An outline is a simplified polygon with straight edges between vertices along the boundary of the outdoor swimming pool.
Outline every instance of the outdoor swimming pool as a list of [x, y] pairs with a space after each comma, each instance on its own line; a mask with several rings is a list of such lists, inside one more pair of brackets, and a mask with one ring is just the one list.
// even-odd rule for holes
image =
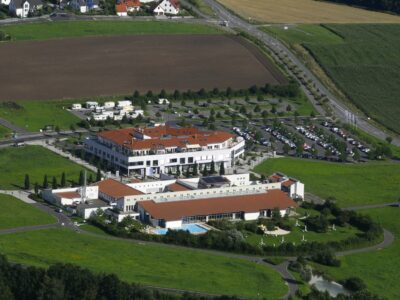
[[[182, 227], [178, 228], [174, 228], [173, 230], [183, 230], [188, 231], [192, 234], [200, 234], [205, 233], [209, 230], [204, 227], [198, 224], [183, 224]], [[158, 235], [165, 235], [168, 231], [168, 229], [162, 228], [160, 229], [155, 229], [153, 232]]]

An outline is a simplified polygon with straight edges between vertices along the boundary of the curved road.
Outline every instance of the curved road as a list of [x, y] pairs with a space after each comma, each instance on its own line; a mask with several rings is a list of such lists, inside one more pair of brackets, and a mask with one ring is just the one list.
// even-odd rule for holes
[[[257, 38], [265, 44], [271, 50], [276, 53], [284, 53], [289, 60], [294, 64], [305, 74], [307, 78], [312, 80], [316, 87], [318, 89], [330, 99], [330, 105], [337, 117], [339, 117], [343, 122], [347, 123], [347, 113], [351, 110], [334, 96], [319, 80], [287, 47], [281, 42], [265, 32], [260, 30], [256, 25], [253, 25], [236, 16], [225, 8], [215, 0], [204, 0], [216, 13], [219, 18], [224, 21], [228, 21], [230, 27], [236, 27], [245, 32]], [[357, 115], [355, 117], [358, 128], [382, 140], [384, 140], [389, 135], [387, 133], [368, 122], [365, 116]], [[322, 109], [316, 105], [316, 102], [312, 95], [308, 94], [306, 87], [299, 82], [307, 95], [318, 111]], [[400, 140], [399, 136], [393, 137], [393, 144], [400, 146]], [[280, 58], [272, 53], [276, 59]], [[296, 78], [290, 70], [286, 70], [289, 72]]]

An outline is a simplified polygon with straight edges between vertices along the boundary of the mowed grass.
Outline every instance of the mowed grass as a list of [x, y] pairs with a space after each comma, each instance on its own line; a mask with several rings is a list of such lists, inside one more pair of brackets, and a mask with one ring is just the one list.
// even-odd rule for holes
[[309, 160], [289, 158], [280, 158], [276, 159], [269, 159], [257, 166], [254, 171], [267, 175], [276, 172], [283, 172], [298, 179], [304, 183], [306, 192], [310, 192], [323, 198], [332, 196], [336, 198], [340, 206], [345, 207], [366, 204], [375, 204], [398, 201], [400, 193], [400, 164], [389, 162], [374, 162], [358, 164], [343, 164]]
[[318, 265], [317, 268], [322, 270], [335, 279], [339, 280], [355, 276], [361, 278], [367, 285], [370, 290], [378, 295], [387, 297], [387, 299], [400, 299], [400, 287], [398, 284], [398, 276], [400, 273], [400, 260], [398, 259], [400, 251], [400, 224], [399, 220], [400, 208], [395, 207], [382, 208], [363, 210], [361, 212], [371, 216], [385, 228], [391, 231], [395, 236], [395, 240], [393, 244], [387, 248], [371, 252], [351, 255], [341, 258], [341, 267], [337, 268]]
[[71, 181], [78, 182], [80, 170], [84, 170], [84, 167], [76, 164], [68, 159], [58, 155], [40, 146], [26, 146], [18, 148], [10, 147], [0, 149], [0, 189], [13, 189], [25, 186], [24, 183], [25, 174], [29, 174], [31, 186], [36, 182], [40, 185], [43, 183], [44, 174], [47, 174], [49, 183], [51, 186], [52, 178], [55, 175], [59, 184], [60, 182], [62, 172], [65, 172], [67, 181]]
[[5, 127], [0, 125], [0, 139], [7, 138], [11, 136], [12, 132], [12, 131]]
[[352, 102], [369, 116], [394, 131], [400, 133], [400, 101], [398, 96], [400, 92], [400, 46], [400, 24], [350, 24], [348, 25], [303, 25], [290, 27], [286, 30], [282, 27], [262, 27], [266, 31], [272, 33], [291, 45], [301, 45], [308, 50], [311, 55], [319, 64], [336, 85]]
[[18, 126], [32, 132], [36, 132], [48, 125], [58, 126], [61, 129], [69, 129], [71, 125], [76, 126], [80, 119], [65, 109], [70, 107], [72, 103], [77, 102], [72, 100], [65, 100], [59, 101], [55, 100], [53, 101], [16, 101], [16, 105], [9, 105], [9, 103], [0, 103], [0, 117], [5, 119]]
[[28, 226], [49, 224], [57, 222], [55, 218], [41, 211], [30, 204], [25, 203], [22, 201], [10, 195], [0, 194], [0, 203], [1, 207], [0, 214], [0, 229], [4, 229]]
[[348, 6], [320, 1], [308, 0], [226, 0], [219, 0], [220, 3], [231, 9], [246, 19], [250, 18], [259, 22], [266, 23], [348, 23], [400, 23], [400, 17], [393, 15], [356, 8]]
[[218, 28], [206, 25], [175, 22], [145, 21], [70, 21], [66, 22], [59, 22], [37, 23], [13, 25], [1, 27], [1, 30], [9, 34], [15, 41], [26, 40], [49, 39], [79, 37], [91, 36], [124, 35], [171, 34], [214, 34], [223, 33]]
[[221, 294], [238, 295], [242, 297], [255, 298], [278, 299], [286, 293], [287, 289], [278, 273], [265, 267], [243, 260], [205, 253], [194, 250], [173, 248], [164, 246], [139, 244], [135, 242], [113, 240], [100, 237], [96, 237], [80, 234], [64, 229], [51, 229], [48, 230], [0, 236], [0, 251], [7, 255], [11, 261], [45, 267], [56, 262], [73, 263], [97, 272], [116, 273], [122, 280], [149, 285]]

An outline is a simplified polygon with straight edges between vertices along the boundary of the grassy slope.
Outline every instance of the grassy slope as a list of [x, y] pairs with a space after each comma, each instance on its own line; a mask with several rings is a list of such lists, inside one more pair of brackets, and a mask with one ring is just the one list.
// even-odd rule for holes
[[354, 276], [362, 278], [367, 284], [370, 290], [389, 299], [400, 299], [400, 288], [398, 284], [398, 276], [400, 272], [400, 261], [398, 258], [400, 251], [400, 224], [398, 221], [400, 209], [392, 207], [385, 208], [362, 210], [366, 214], [370, 215], [390, 231], [395, 234], [396, 238], [393, 245], [388, 248], [372, 252], [352, 255], [341, 258], [342, 263], [340, 268], [318, 266], [318, 268], [326, 272], [331, 276], [338, 280]]
[[278, 28], [266, 28], [266, 30], [272, 32], [290, 44], [301, 44], [308, 49], [313, 56], [337, 85], [353, 102], [370, 116], [391, 129], [400, 132], [400, 105], [398, 96], [400, 92], [400, 52], [396, 50], [400, 49], [400, 25], [391, 24], [383, 25], [357, 25], [326, 25], [329, 30], [317, 25], [303, 25], [285, 30]]
[[10, 129], [9, 131], [9, 129], [5, 127], [0, 125], [0, 139], [9, 137], [11, 134], [12, 133]]
[[38, 131], [48, 125], [58, 126], [62, 129], [69, 129], [70, 125], [75, 125], [80, 121], [77, 117], [63, 108], [66, 108], [77, 101], [68, 100], [68, 101], [62, 100], [64, 101], [16, 101], [20, 108], [11, 107], [0, 103], [0, 116], [18, 126], [26, 129], [29, 131]]
[[245, 261], [215, 255], [200, 253], [193, 250], [173, 249], [161, 246], [136, 244], [131, 242], [111, 240], [78, 234], [69, 230], [53, 229], [49, 230], [0, 236], [0, 249], [13, 261], [43, 266], [58, 262], [75, 263], [99, 272], [115, 273], [123, 280], [150, 285], [204, 291], [211, 293], [232, 294], [254, 298], [259, 294], [269, 299], [276, 299], [286, 293], [287, 289], [279, 275], [270, 269]]
[[388, 162], [378, 162], [353, 165], [349, 164], [341, 164], [318, 161], [306, 160], [287, 158], [281, 158], [277, 159], [270, 159], [259, 165], [255, 169], [256, 172], [268, 174], [278, 171], [285, 173], [290, 176], [296, 177], [300, 180], [305, 183], [305, 190], [324, 198], [334, 196], [338, 201], [339, 205], [346, 207], [354, 205], [383, 203], [396, 201], [400, 194], [400, 164]]
[[75, 37], [92, 36], [115, 35], [132, 35], [155, 34], [216, 34], [222, 32], [214, 27], [198, 24], [194, 24], [174, 22], [140, 21], [131, 22], [125, 21], [72, 21], [67, 22], [59, 22], [37, 23], [14, 25], [7, 26], [1, 29], [10, 35], [15, 40], [50, 39], [58, 38]]
[[13, 228], [17, 227], [38, 225], [55, 223], [56, 219], [53, 217], [39, 210], [33, 206], [25, 203], [18, 199], [10, 195], [0, 194], [0, 202], [1, 206], [0, 215], [0, 229]]
[[14, 189], [12, 188], [23, 186], [25, 174], [29, 174], [32, 186], [36, 182], [42, 185], [44, 174], [48, 175], [49, 184], [51, 184], [52, 176], [56, 176], [59, 184], [62, 172], [65, 172], [67, 180], [71, 180], [78, 181], [80, 171], [84, 168], [76, 164], [67, 159], [60, 156], [40, 146], [27, 146], [20, 148], [6, 148], [0, 149], [0, 189]]

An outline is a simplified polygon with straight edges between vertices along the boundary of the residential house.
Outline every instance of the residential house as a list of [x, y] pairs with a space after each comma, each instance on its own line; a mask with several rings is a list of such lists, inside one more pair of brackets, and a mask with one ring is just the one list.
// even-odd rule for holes
[[162, 0], [156, 7], [153, 11], [155, 15], [159, 16], [166, 15], [175, 15], [179, 14], [180, 10], [179, 4], [178, 0]]
[[43, 4], [42, 0], [11, 0], [9, 3], [9, 13], [21, 18], [27, 18], [30, 13], [34, 13], [37, 9], [38, 10], [42, 9], [43, 5]]

